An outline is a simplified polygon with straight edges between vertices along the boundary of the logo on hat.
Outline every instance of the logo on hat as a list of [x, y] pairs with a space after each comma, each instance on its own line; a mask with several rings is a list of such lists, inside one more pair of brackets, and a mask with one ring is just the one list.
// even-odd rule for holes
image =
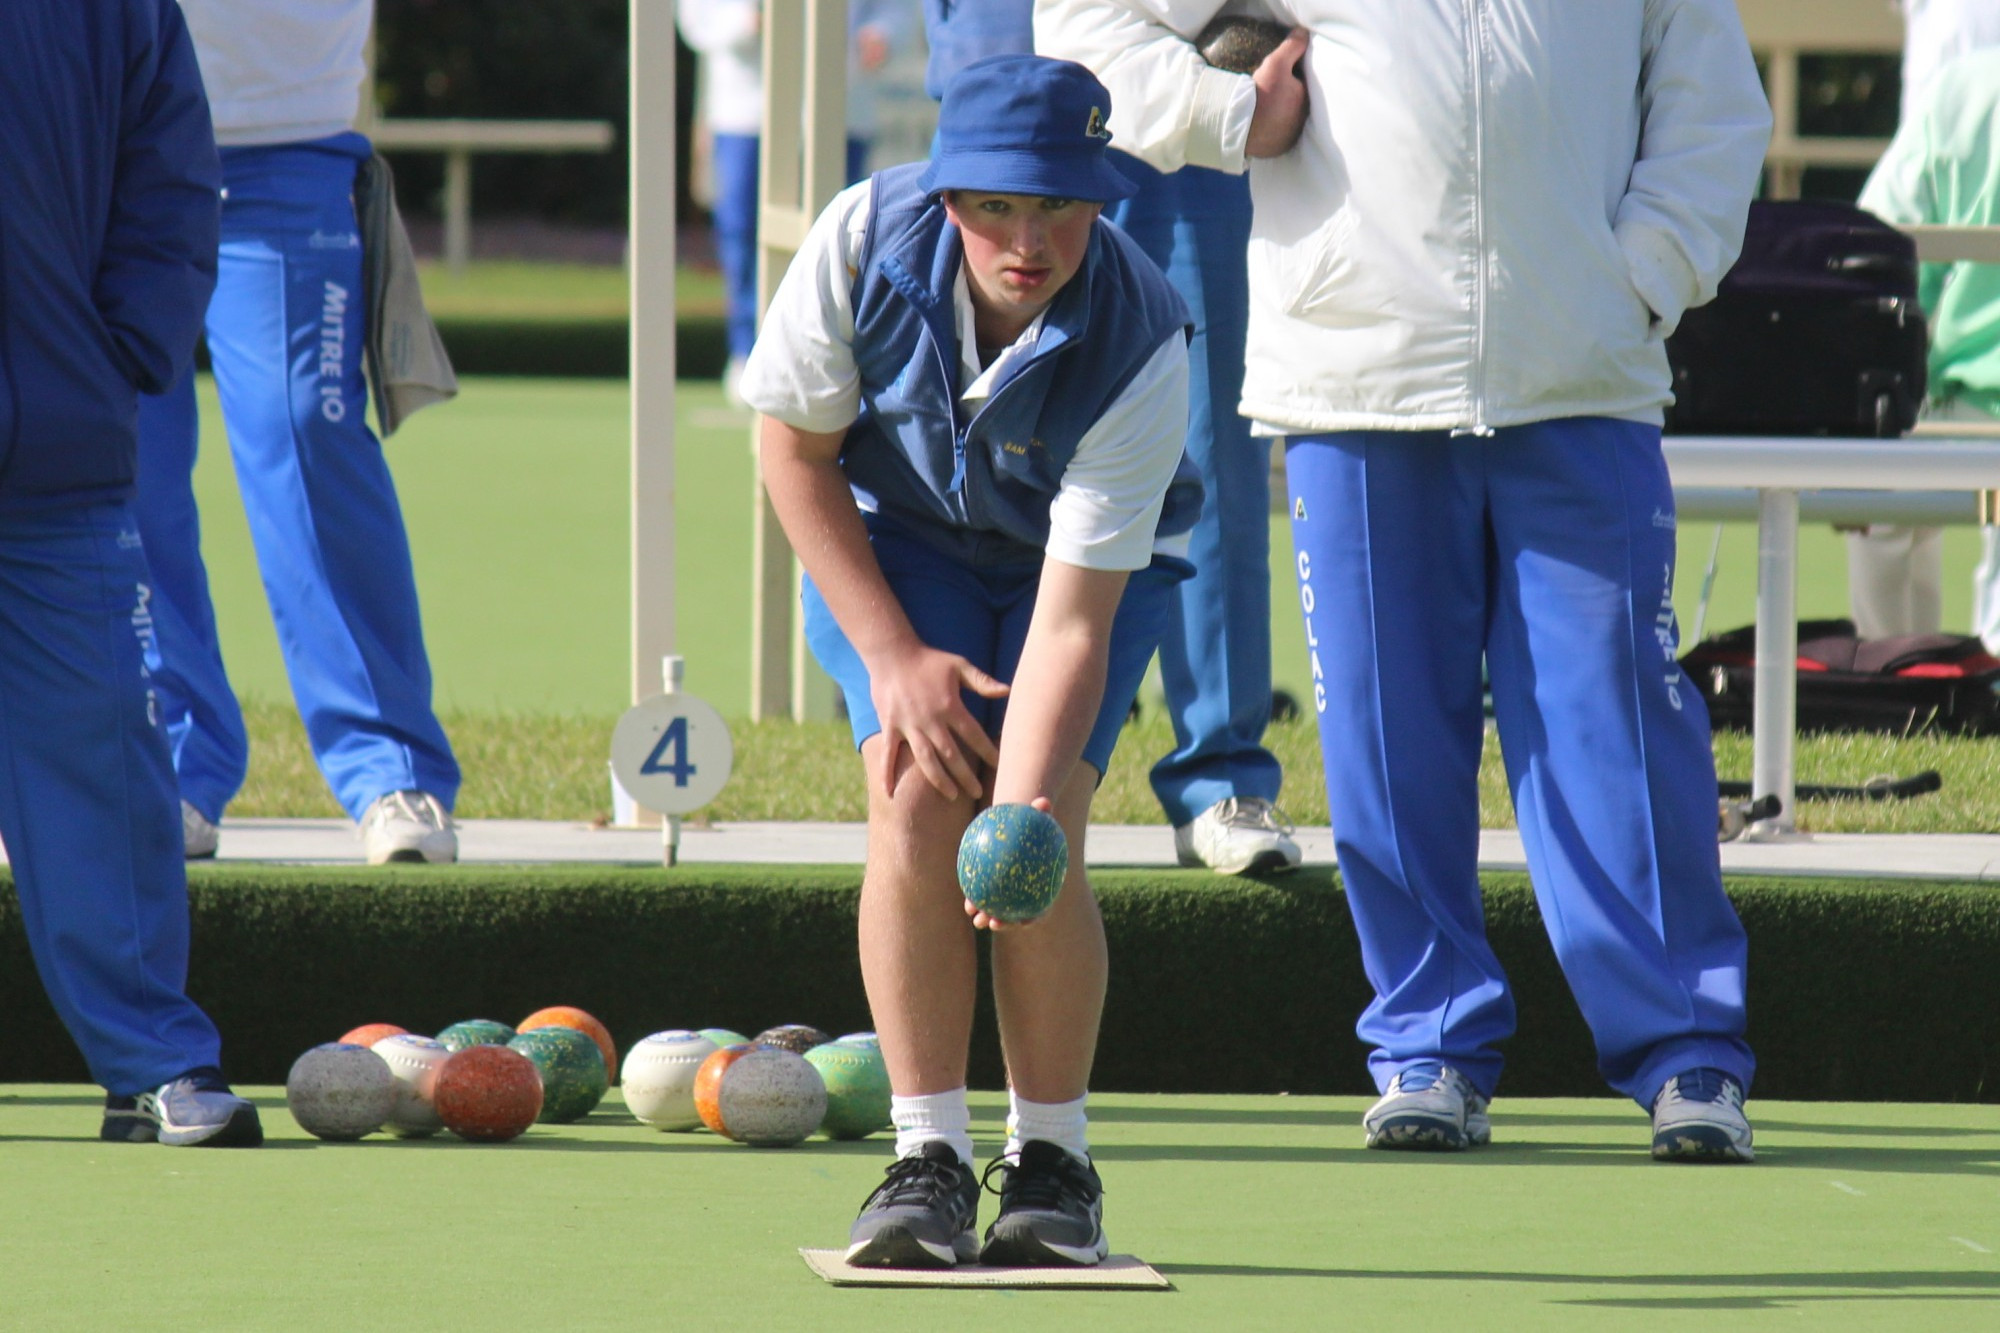
[[1104, 113], [1101, 107], [1093, 105], [1090, 111], [1085, 133], [1090, 138], [1108, 141], [1113, 137], [1105, 124]]

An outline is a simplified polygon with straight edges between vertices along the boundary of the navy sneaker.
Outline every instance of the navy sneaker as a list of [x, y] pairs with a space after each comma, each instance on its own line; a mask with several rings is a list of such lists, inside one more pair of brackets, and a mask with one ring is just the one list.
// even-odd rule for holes
[[1016, 1267], [1094, 1266], [1108, 1254], [1108, 1243], [1101, 1225], [1103, 1186], [1094, 1166], [1048, 1141], [1030, 1140], [1023, 1144], [1015, 1160], [999, 1157], [985, 1171], [988, 1178], [997, 1170], [1002, 1174], [999, 1215], [989, 1227], [980, 1254], [981, 1265]]
[[99, 1138], [113, 1142], [158, 1142], [168, 1146], [255, 1147], [263, 1142], [260, 1117], [254, 1104], [234, 1094], [218, 1070], [204, 1066], [158, 1087], [130, 1097], [107, 1096]]
[[1652, 1155], [1656, 1160], [1702, 1162], [1753, 1162], [1752, 1129], [1743, 1110], [1744, 1090], [1734, 1078], [1714, 1068], [1697, 1068], [1668, 1079], [1654, 1102]]
[[898, 1159], [888, 1167], [885, 1181], [869, 1196], [852, 1228], [845, 1261], [853, 1266], [897, 1268], [948, 1268], [973, 1259], [979, 1250], [974, 1230], [980, 1182], [948, 1143], [925, 1142], [916, 1154]]
[[151, 1143], [157, 1140], [157, 1120], [140, 1109], [138, 1096], [119, 1096], [106, 1093], [103, 1120], [100, 1129], [100, 1139], [109, 1142]]

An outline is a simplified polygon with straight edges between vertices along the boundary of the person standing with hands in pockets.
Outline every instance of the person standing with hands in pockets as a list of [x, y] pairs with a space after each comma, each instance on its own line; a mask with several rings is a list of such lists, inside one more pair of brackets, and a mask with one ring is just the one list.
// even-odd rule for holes
[[1291, 515], [1336, 848], [1374, 999], [1357, 1024], [1381, 1098], [1362, 1121], [1371, 1148], [1460, 1150], [1486, 1142], [1514, 1001], [1485, 934], [1478, 859], [1483, 664], [1537, 901], [1610, 1085], [1652, 1113], [1652, 1156], [1667, 1161], [1750, 1161], [1745, 933], [1722, 887], [1715, 837], [1716, 786], [1706, 710], [1676, 667], [1674, 498], [1659, 439], [1671, 383], [1663, 343], [1686, 309], [1709, 299], [1737, 255], [1772, 122], [1735, 5], [1728, 0], [1310, 0], [1229, 8], [1298, 25], [1250, 76], [1208, 67], [1190, 42], [1224, 7], [1215, 0], [1037, 0], [1036, 48], [1089, 64], [1115, 93], [1120, 144], [1164, 171], [1188, 163], [1251, 173], [1250, 318], [1242, 413], [1285, 440]]

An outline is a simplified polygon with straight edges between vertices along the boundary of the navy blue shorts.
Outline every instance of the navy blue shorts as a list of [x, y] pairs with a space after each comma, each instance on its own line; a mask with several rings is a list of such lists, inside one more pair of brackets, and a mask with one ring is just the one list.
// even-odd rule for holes
[[[932, 648], [957, 654], [1001, 681], [1011, 683], [1029, 627], [1041, 570], [1040, 563], [983, 568], [973, 567], [889, 526], [871, 522], [871, 545], [885, 577], [919, 637]], [[1185, 560], [1156, 555], [1150, 567], [1132, 572], [1112, 626], [1103, 703], [1081, 756], [1102, 776], [1147, 669], [1166, 630], [1173, 588], [1193, 571]], [[857, 748], [882, 729], [873, 704], [868, 671], [808, 576], [801, 593], [806, 639], [815, 657], [843, 692]], [[991, 736], [999, 737], [1007, 703], [965, 692], [964, 703]]]

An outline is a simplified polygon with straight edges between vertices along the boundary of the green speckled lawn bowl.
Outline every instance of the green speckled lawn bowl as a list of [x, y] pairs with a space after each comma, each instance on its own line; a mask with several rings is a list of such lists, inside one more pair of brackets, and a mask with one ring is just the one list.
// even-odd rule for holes
[[1054, 817], [1026, 804], [1003, 804], [989, 807], [973, 819], [962, 838], [957, 861], [958, 881], [967, 900], [994, 920], [1015, 924], [1033, 921], [1048, 911], [1060, 892], [1068, 864], [1067, 840]]

